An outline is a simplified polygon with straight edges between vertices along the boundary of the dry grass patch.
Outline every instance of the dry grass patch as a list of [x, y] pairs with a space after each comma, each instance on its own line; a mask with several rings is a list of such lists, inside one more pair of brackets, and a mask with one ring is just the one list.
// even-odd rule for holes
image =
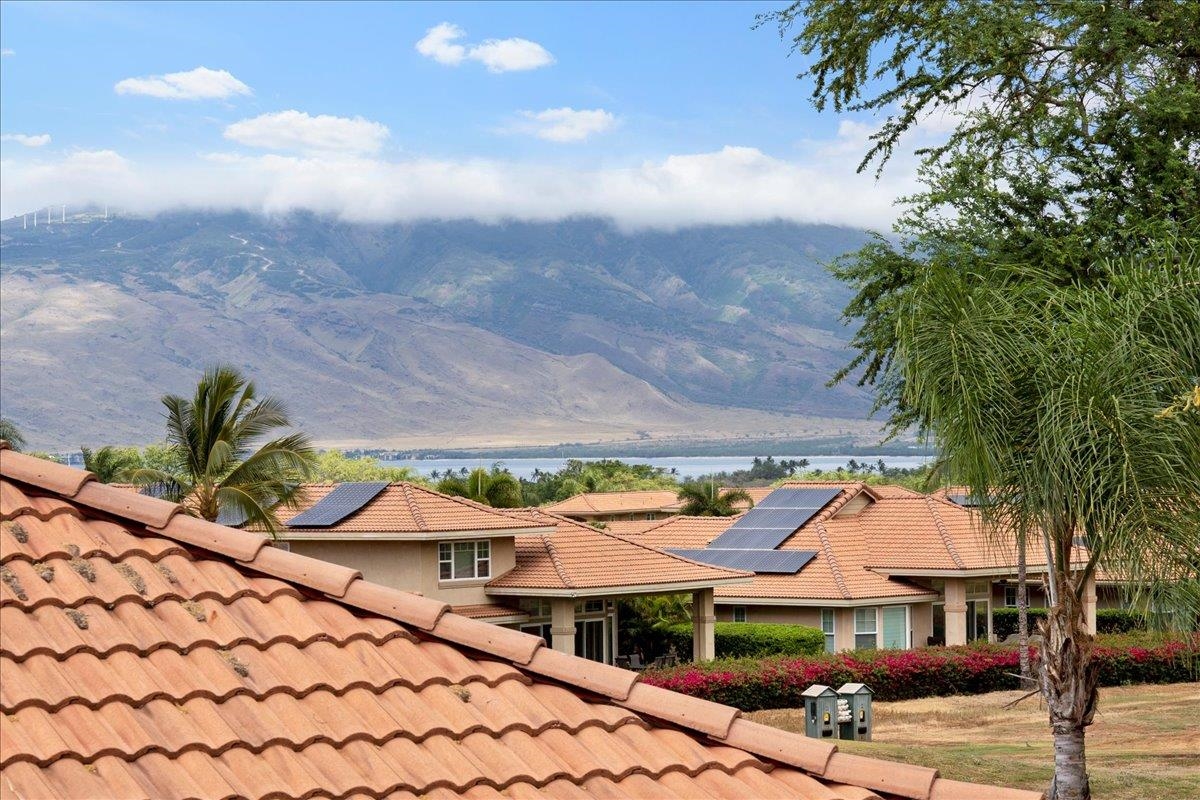
[[[971, 696], [939, 697], [889, 703], [876, 702], [874, 742], [838, 742], [844, 751], [935, 767], [947, 778], [1040, 790], [1046, 789], [1052, 772], [1053, 751], [1046, 710], [1033, 697], [1010, 709], [1002, 707], [1023, 693], [1010, 691]], [[1093, 792], [1098, 800], [1185, 799], [1200, 798], [1200, 683], [1103, 688], [1095, 722], [1087, 731], [1087, 752]], [[803, 714], [795, 709], [759, 711], [749, 715], [753, 720], [789, 730], [803, 731]]]

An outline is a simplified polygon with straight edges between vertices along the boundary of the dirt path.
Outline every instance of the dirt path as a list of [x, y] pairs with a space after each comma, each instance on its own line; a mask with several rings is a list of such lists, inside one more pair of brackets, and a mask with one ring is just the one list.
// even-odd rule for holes
[[[1014, 691], [966, 697], [931, 698], [893, 703], [875, 703], [875, 741], [868, 743], [838, 742], [842, 750], [934, 767], [948, 778], [1044, 790], [1052, 772], [1052, 747], [1045, 709], [1032, 697], [1011, 710], [1001, 707], [1022, 694]], [[1200, 682], [1159, 686], [1114, 687], [1101, 690], [1100, 708], [1087, 735], [1087, 752], [1093, 792], [1097, 800], [1186, 799], [1200, 798]], [[758, 721], [790, 730], [803, 730], [803, 717], [797, 710], [760, 711], [749, 716]]]

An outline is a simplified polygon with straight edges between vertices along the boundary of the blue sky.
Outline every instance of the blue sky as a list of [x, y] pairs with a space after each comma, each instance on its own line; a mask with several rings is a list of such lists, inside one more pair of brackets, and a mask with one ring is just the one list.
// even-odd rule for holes
[[758, 3], [634, 4], [384, 4], [204, 4], [3, 2], [0, 6], [0, 116], [5, 179], [0, 198], [5, 216], [45, 203], [110, 202], [148, 213], [177, 205], [238, 206], [273, 212], [299, 207], [382, 220], [435, 216], [551, 218], [572, 213], [608, 214], [627, 224], [671, 225], [781, 218], [886, 226], [891, 197], [911, 187], [911, 165], [901, 160], [882, 184], [852, 173], [873, 121], [815, 113], [807, 101], [811, 86], [794, 78], [804, 64], [770, 26], [754, 30], [755, 15], [778, 6]]

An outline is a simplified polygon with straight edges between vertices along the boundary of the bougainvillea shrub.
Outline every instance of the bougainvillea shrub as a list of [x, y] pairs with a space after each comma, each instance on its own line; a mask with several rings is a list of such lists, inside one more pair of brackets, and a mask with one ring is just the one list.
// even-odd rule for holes
[[[748, 710], [801, 706], [801, 692], [814, 683], [837, 687], [846, 682], [861, 682], [870, 686], [876, 699], [890, 701], [942, 695], [971, 694], [1018, 688], [1018, 650], [988, 643], [954, 647], [935, 647], [906, 650], [867, 650], [801, 658], [734, 659], [694, 664], [644, 673], [644, 682]], [[1144, 637], [1130, 637], [1131, 642], [1122, 642], [1120, 637], [1107, 637], [1095, 648], [1095, 658], [1099, 661], [1101, 685], [1185, 682], [1200, 679], [1200, 635], [1185, 639], [1145, 642]]]

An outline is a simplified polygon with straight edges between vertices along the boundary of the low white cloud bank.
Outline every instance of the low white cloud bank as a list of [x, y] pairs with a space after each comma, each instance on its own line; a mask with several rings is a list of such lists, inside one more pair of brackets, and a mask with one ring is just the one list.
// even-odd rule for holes
[[141, 95], [165, 99], [225, 99], [238, 95], [252, 95], [251, 88], [225, 70], [214, 70], [201, 66], [189, 71], [123, 79], [114, 85], [116, 94]]
[[48, 134], [40, 134], [32, 135], [17, 133], [8, 133], [0, 135], [0, 141], [13, 142], [31, 148], [43, 147], [51, 142], [51, 136]]
[[443, 22], [427, 30], [425, 36], [416, 43], [415, 48], [422, 55], [447, 66], [458, 66], [466, 60], [481, 62], [489, 71], [496, 73], [531, 70], [554, 64], [554, 58], [541, 44], [522, 38], [490, 39], [475, 45], [465, 45], [458, 42], [467, 34], [461, 27], [448, 22]]
[[354, 221], [381, 223], [430, 219], [474, 219], [490, 223], [508, 220], [551, 221], [574, 216], [603, 216], [626, 228], [674, 228], [708, 224], [739, 224], [776, 220], [886, 228], [894, 218], [893, 199], [916, 188], [912, 165], [895, 164], [880, 181], [853, 172], [862, 149], [846, 156], [837, 142], [812, 142], [798, 160], [783, 160], [749, 147], [727, 147], [714, 152], [676, 155], [635, 165], [601, 168], [575, 168], [478, 159], [456, 160], [417, 158], [394, 161], [360, 155], [247, 155], [216, 153], [183, 163], [133, 162], [112, 151], [77, 151], [57, 159], [5, 158], [0, 193], [0, 212], [6, 217], [48, 204], [108, 205], [125, 213], [148, 214], [185, 207], [276, 214], [306, 210]]
[[15, 56], [15, 50], [7, 48], [3, 48], [0, 52], [0, 57], [6, 57]]
[[593, 135], [612, 129], [616, 123], [616, 117], [611, 113], [603, 109], [579, 110], [567, 107], [536, 112], [528, 111], [521, 112], [522, 119], [513, 128], [518, 131], [531, 134], [542, 139], [555, 142], [574, 142], [583, 141]]
[[351, 118], [323, 115], [314, 116], [295, 110], [265, 114], [231, 124], [224, 129], [226, 139], [246, 145], [266, 149], [319, 153], [324, 152], [362, 154], [376, 153], [380, 150], [390, 134], [387, 126], [358, 116]]

